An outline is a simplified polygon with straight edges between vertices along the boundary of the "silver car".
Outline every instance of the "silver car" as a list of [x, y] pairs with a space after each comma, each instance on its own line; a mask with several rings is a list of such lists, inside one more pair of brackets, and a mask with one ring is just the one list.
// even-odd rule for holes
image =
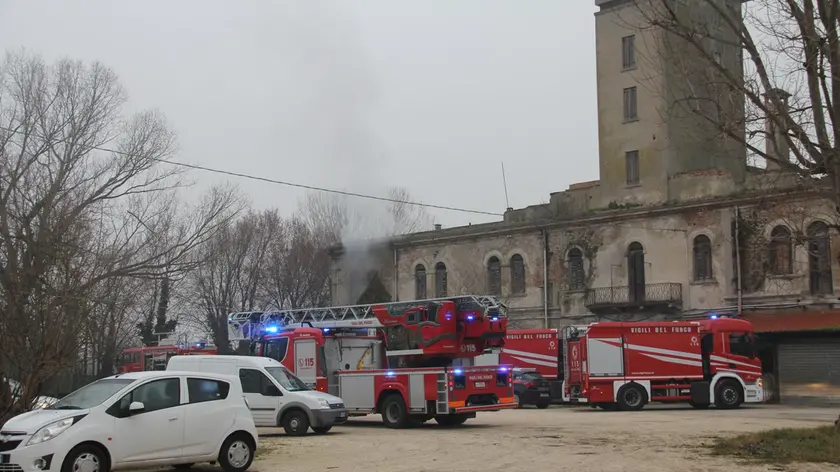
[[[48, 407], [57, 402], [59, 399], [49, 396], [39, 396], [33, 400], [30, 410], [35, 410]], [[2, 378], [2, 382], [8, 385], [12, 398], [13, 402], [18, 401], [21, 388], [19, 382], [13, 379]]]

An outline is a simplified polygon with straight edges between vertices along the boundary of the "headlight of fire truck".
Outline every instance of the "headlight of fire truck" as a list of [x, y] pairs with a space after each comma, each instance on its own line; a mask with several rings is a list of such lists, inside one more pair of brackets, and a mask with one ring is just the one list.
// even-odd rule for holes
[[321, 408], [328, 409], [330, 408], [329, 402], [325, 399], [319, 398], [318, 401]]
[[759, 388], [763, 388], [763, 385], [764, 383], [762, 378], [758, 378], [756, 381], [756, 386]]

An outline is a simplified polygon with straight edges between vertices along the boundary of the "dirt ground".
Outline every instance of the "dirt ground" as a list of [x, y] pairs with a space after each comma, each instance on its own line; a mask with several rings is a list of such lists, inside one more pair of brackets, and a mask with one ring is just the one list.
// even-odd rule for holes
[[729, 411], [698, 411], [682, 407], [649, 407], [640, 412], [608, 412], [586, 408], [553, 407], [547, 410], [526, 409], [480, 414], [459, 428], [445, 429], [438, 427], [433, 420], [417, 429], [391, 430], [382, 426], [378, 415], [356, 420], [323, 436], [310, 435], [300, 438], [288, 437], [276, 430], [262, 430], [260, 453], [251, 470], [257, 472], [309, 472], [335, 470], [342, 472], [373, 472], [380, 469], [394, 472], [453, 471], [546, 471], [585, 470], [593, 472], [629, 471], [720, 471], [734, 465], [738, 471], [840, 471], [837, 466], [800, 464], [784, 467], [744, 464], [730, 459], [710, 456], [704, 448], [715, 436], [782, 427], [809, 427], [830, 424], [837, 418], [837, 409], [761, 406]]

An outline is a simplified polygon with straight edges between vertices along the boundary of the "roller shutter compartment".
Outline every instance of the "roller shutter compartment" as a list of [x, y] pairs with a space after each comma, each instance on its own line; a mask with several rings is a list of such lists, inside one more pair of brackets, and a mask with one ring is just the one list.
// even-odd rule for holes
[[816, 339], [801, 339], [785, 341], [779, 344], [778, 361], [779, 387], [781, 403], [823, 403], [840, 404], [840, 339], [832, 339], [818, 338]]

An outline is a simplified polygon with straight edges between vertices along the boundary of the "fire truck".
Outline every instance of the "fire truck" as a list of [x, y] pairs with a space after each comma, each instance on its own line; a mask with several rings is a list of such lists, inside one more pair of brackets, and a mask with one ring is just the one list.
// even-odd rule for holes
[[195, 344], [171, 345], [129, 348], [122, 351], [119, 358], [119, 373], [161, 370], [165, 370], [169, 359], [176, 355], [196, 355], [201, 354], [206, 355], [217, 354], [218, 350], [215, 346], [202, 343], [193, 343]]
[[265, 312], [234, 313], [229, 316], [230, 340], [235, 341], [251, 341], [252, 353], [277, 359], [309, 385], [342, 398], [351, 416], [381, 414], [385, 425], [392, 428], [409, 427], [432, 419], [444, 426], [460, 425], [480, 411], [496, 411], [515, 407], [510, 366], [475, 366], [473, 360], [489, 347], [503, 345], [507, 324], [506, 308], [496, 297], [461, 296], [449, 298], [352, 306]]
[[551, 385], [551, 401], [562, 401], [563, 395], [562, 353], [559, 329], [524, 329], [522, 330], [508, 330], [503, 347], [490, 349], [491, 351], [476, 358], [476, 365], [492, 364], [505, 364], [528, 371], [535, 371], [542, 375]]
[[761, 361], [757, 358], [752, 324], [745, 320], [729, 318], [719, 318], [694, 321], [654, 322], [599, 322], [584, 326], [568, 326], [561, 333], [564, 364], [564, 399], [571, 402], [586, 403], [606, 410], [639, 411], [649, 402], [686, 402], [696, 408], [706, 408], [712, 405], [722, 409], [738, 408], [743, 402], [755, 403], [764, 401]]

